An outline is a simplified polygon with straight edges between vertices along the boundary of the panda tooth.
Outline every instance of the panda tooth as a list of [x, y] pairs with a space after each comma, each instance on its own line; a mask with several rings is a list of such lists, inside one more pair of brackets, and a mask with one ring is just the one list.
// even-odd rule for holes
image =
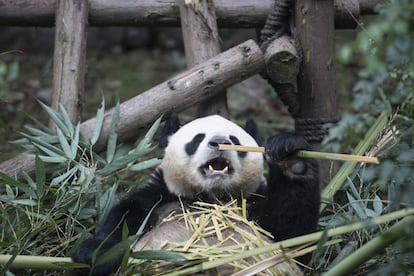
[[223, 169], [223, 173], [227, 174], [228, 172], [228, 166], [227, 166]]
[[209, 171], [210, 173], [214, 173], [214, 171], [215, 171], [211, 165], [209, 165]]

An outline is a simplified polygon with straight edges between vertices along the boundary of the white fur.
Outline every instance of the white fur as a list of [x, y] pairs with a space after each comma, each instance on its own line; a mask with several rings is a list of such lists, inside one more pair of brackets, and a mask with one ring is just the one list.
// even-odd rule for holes
[[[208, 147], [208, 142], [214, 137], [224, 137], [230, 141], [229, 136], [234, 136], [238, 138], [241, 145], [252, 146], [257, 146], [256, 141], [244, 130], [234, 123], [218, 115], [214, 115], [197, 119], [186, 124], [170, 137], [161, 166], [163, 170], [165, 180], [170, 191], [175, 194], [182, 196], [193, 197], [200, 192], [207, 192], [214, 196], [219, 197], [225, 193], [237, 198], [242, 194], [246, 197], [257, 190], [260, 184], [264, 181], [263, 170], [263, 157], [261, 153], [248, 152], [246, 157], [240, 158], [236, 151], [218, 151]], [[220, 155], [231, 161], [234, 173], [226, 177], [212, 177], [206, 178], [200, 173], [199, 168], [209, 160]], [[205, 133], [205, 137], [194, 154], [189, 156], [185, 150], [185, 145], [193, 139], [193, 137], [200, 133]]]

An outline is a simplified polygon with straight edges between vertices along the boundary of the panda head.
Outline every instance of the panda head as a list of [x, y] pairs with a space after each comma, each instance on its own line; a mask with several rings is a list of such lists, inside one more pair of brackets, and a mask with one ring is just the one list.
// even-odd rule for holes
[[216, 115], [196, 119], [179, 128], [178, 119], [174, 113], [166, 123], [162, 136], [161, 147], [165, 147], [165, 154], [161, 164], [166, 184], [171, 193], [182, 196], [192, 198], [202, 195], [215, 199], [219, 199], [230, 196], [234, 198], [247, 197], [258, 189], [259, 185], [264, 182], [263, 171], [263, 157], [262, 153], [227, 151], [218, 151], [218, 144], [230, 144], [252, 146], [257, 146], [258, 132], [256, 124], [251, 120], [246, 123], [245, 129], [220, 116]]

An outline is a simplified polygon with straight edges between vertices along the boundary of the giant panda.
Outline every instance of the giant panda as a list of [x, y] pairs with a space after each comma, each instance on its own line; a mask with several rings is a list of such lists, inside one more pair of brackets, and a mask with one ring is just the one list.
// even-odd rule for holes
[[[219, 151], [218, 144], [230, 144], [252, 146], [260, 145], [260, 136], [256, 123], [249, 118], [244, 128], [218, 115], [209, 116], [196, 119], [181, 127], [177, 115], [173, 112], [166, 121], [161, 135], [160, 146], [166, 149], [161, 163], [149, 177], [147, 183], [125, 196], [110, 212], [106, 220], [92, 237], [81, 243], [72, 256], [75, 262], [91, 264], [94, 252], [98, 248], [97, 259], [122, 239], [122, 227], [126, 222], [130, 233], [136, 233], [153, 206], [157, 205], [146, 225], [146, 232], [151, 232], [157, 225], [168, 209], [179, 204], [189, 206], [196, 201], [208, 202], [221, 204], [232, 199], [247, 198], [247, 217], [272, 234], [277, 241], [313, 232], [317, 228], [320, 200], [318, 166], [316, 160], [296, 158], [294, 154], [297, 150], [307, 150], [311, 147], [303, 137], [293, 133], [283, 133], [271, 137], [265, 142], [266, 154], [251, 152]], [[117, 270], [121, 262], [122, 255], [94, 268], [92, 272], [87, 269], [78, 271], [84, 275], [106, 275]], [[264, 159], [268, 165], [268, 176], [264, 176]], [[172, 233], [178, 229], [171, 229]]]

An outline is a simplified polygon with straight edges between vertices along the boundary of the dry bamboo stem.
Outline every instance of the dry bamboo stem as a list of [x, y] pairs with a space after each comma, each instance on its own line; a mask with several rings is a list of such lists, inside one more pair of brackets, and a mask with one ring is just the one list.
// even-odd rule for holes
[[[356, 155], [345, 154], [329, 153], [324, 152], [310, 151], [301, 150], [297, 151], [295, 155], [298, 157], [307, 158], [314, 158], [334, 160], [348, 161], [361, 162], [366, 163], [379, 164], [379, 160], [375, 157]], [[219, 150], [228, 150], [248, 152], [260, 152], [265, 153], [265, 147], [253, 146], [231, 145], [224, 144], [219, 144]]]

